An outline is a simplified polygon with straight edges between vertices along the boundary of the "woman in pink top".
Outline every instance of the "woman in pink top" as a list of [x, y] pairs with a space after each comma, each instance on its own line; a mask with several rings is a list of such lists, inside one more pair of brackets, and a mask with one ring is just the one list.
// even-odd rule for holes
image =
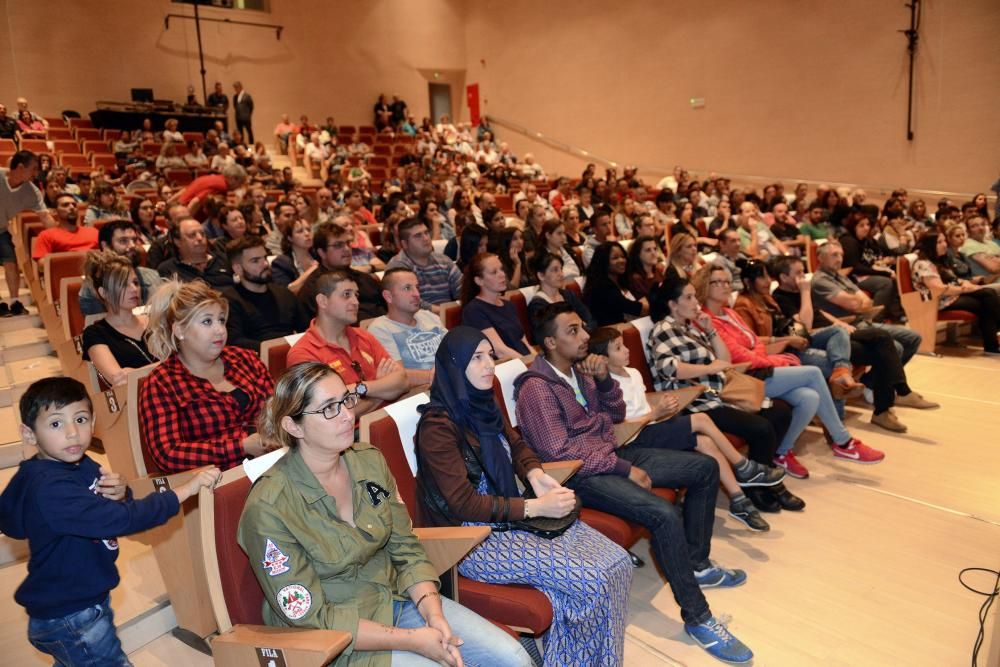
[[[732, 283], [732, 277], [728, 269], [719, 265], [707, 265], [695, 273], [692, 282], [703, 308], [712, 318], [712, 324], [726, 344], [734, 364], [749, 363], [748, 373], [764, 381], [765, 395], [769, 398], [783, 400], [792, 406], [792, 422], [778, 448], [775, 462], [779, 465], [781, 459], [791, 454], [795, 443], [813, 417], [818, 415], [828, 434], [835, 457], [858, 463], [876, 463], [884, 459], [884, 453], [869, 447], [850, 434], [839, 417], [828, 387], [820, 369], [814, 366], [801, 366], [797, 356], [779, 351], [770, 353], [751, 328], [729, 305]], [[800, 344], [808, 342], [802, 339]]]

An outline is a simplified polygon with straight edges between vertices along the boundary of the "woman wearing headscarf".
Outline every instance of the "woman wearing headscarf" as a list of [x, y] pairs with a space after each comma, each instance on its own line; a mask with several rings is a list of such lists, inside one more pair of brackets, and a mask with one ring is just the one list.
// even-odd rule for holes
[[[494, 531], [457, 566], [461, 575], [486, 583], [530, 585], [543, 591], [553, 603], [553, 623], [545, 639], [544, 665], [578, 664], [584, 655], [588, 664], [622, 665], [624, 633], [632, 565], [626, 551], [578, 520], [551, 540], [510, 523], [538, 517], [563, 518], [576, 508], [575, 494], [542, 471], [540, 461], [515, 431], [506, 424], [493, 395], [494, 359], [492, 346], [482, 331], [459, 325], [446, 335], [437, 350], [430, 402], [423, 407], [416, 438], [418, 487], [422, 513], [429, 525], [490, 525]], [[523, 497], [517, 488], [517, 477], [533, 492], [533, 497]]]

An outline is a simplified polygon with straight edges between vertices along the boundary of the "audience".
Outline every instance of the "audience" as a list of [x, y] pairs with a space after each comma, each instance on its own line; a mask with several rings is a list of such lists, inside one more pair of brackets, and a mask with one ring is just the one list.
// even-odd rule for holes
[[210, 252], [203, 225], [193, 218], [186, 218], [171, 227], [167, 235], [175, 248], [175, 255], [159, 264], [158, 273], [165, 278], [187, 282], [201, 280], [213, 287], [226, 287], [234, 284], [231, 269], [221, 257]]
[[462, 275], [455, 263], [443, 254], [434, 251], [430, 233], [425, 222], [417, 217], [402, 221], [397, 228], [397, 237], [401, 250], [387, 263], [387, 268], [406, 268], [414, 272], [418, 279], [420, 293], [423, 300], [422, 307], [438, 313], [440, 304], [458, 299], [462, 291]]
[[531, 350], [524, 327], [519, 318], [514, 304], [504, 296], [508, 282], [501, 262], [497, 254], [485, 253], [475, 256], [467, 267], [463, 279], [461, 296], [462, 312], [462, 324], [478, 329], [486, 335], [499, 359], [507, 359], [529, 354]]
[[145, 379], [138, 396], [138, 411], [145, 444], [157, 468], [168, 474], [213, 464], [225, 470], [240, 464], [243, 459], [264, 454], [272, 445], [262, 440], [254, 425], [265, 402], [274, 392], [274, 382], [257, 354], [241, 348], [227, 345], [226, 323], [228, 304], [222, 296], [201, 280], [187, 283], [169, 281], [157, 289], [150, 302], [147, 342], [150, 353], [162, 362]]
[[[439, 664], [495, 664], [507, 667], [527, 667], [532, 663], [522, 647], [501, 629], [439, 594], [436, 572], [415, 534], [387, 463], [377, 448], [354, 440], [354, 409], [359, 399], [335, 370], [321, 363], [305, 363], [290, 369], [282, 376], [260, 419], [260, 429], [267, 439], [288, 448], [288, 452], [256, 481], [246, 501], [235, 539], [255, 563], [264, 555], [264, 567], [252, 568], [264, 595], [263, 620], [271, 626], [340, 630], [351, 635], [350, 661], [379, 664], [379, 657], [396, 662]], [[308, 602], [293, 606], [288, 600], [295, 592]], [[357, 501], [359, 484], [370, 502]]]
[[[125, 220], [113, 220], [103, 225], [98, 233], [99, 249], [105, 253], [112, 253], [120, 256], [133, 267], [140, 285], [140, 305], [145, 304], [154, 290], [163, 282], [163, 278], [154, 270], [140, 265], [141, 257], [137, 234], [133, 224]], [[80, 311], [85, 315], [92, 315], [106, 312], [106, 307], [97, 292], [98, 285], [89, 280], [85, 280], [79, 292]]]
[[368, 330], [382, 345], [391, 357], [402, 364], [405, 369], [411, 387], [430, 383], [434, 370], [434, 357], [445, 331], [439, 316], [421, 307], [421, 297], [418, 279], [415, 273], [407, 268], [397, 267], [386, 271], [381, 281], [382, 295], [387, 304], [387, 314], [374, 319], [368, 326]]
[[263, 240], [258, 237], [245, 236], [228, 244], [226, 251], [236, 281], [233, 286], [222, 289], [222, 294], [230, 304], [227, 322], [228, 339], [230, 344], [258, 352], [263, 341], [305, 331], [309, 324], [309, 319], [300, 301], [287, 288], [274, 282]]
[[950, 266], [947, 256], [947, 241], [944, 235], [933, 232], [923, 235], [917, 245], [917, 260], [911, 268], [914, 285], [928, 299], [939, 293], [938, 310], [967, 311], [976, 314], [985, 354], [1000, 354], [1000, 345], [997, 340], [998, 320], [1000, 316], [1000, 296], [996, 291], [957, 277]]
[[98, 247], [98, 232], [96, 228], [80, 224], [81, 211], [76, 199], [70, 194], [63, 192], [56, 197], [55, 215], [57, 226], [46, 228], [36, 238], [32, 252], [32, 259], [36, 261], [51, 253], [62, 252], [87, 251]]
[[[747, 662], [753, 655], [712, 613], [701, 587], [736, 587], [746, 581], [746, 572], [722, 568], [709, 560], [719, 473], [718, 463], [709, 456], [679, 449], [686, 444], [666, 441], [660, 429], [644, 428], [628, 447], [619, 447], [612, 425], [625, 419], [625, 405], [621, 389], [608, 372], [607, 358], [587, 353], [588, 335], [581, 321], [568, 304], [552, 304], [539, 313], [537, 327], [543, 352], [515, 382], [516, 415], [524, 438], [543, 461], [582, 460], [584, 465], [566, 484], [580, 496], [584, 505], [633, 521], [650, 530], [653, 553], [680, 608], [686, 632], [714, 656]], [[683, 510], [651, 491], [653, 486], [686, 489]]]
[[[766, 350], [763, 343], [735, 311], [728, 307], [732, 286], [730, 274], [725, 267], [710, 265], [698, 270], [691, 282], [704, 312], [710, 315], [712, 327], [723, 341], [728, 351], [728, 360], [735, 364], [749, 363], [747, 373], [763, 381], [765, 396], [772, 399], [780, 399], [792, 406], [792, 421], [775, 454], [777, 459], [791, 451], [796, 441], [814, 417], [818, 416], [830, 438], [834, 457], [857, 463], [877, 463], [884, 459], [884, 453], [870, 447], [850, 435], [840, 418], [820, 369], [814, 366], [802, 366], [794, 353]], [[805, 348], [807, 340], [797, 337], [786, 343], [800, 350]]]
[[136, 315], [132, 310], [143, 303], [140, 283], [133, 265], [126, 257], [111, 251], [93, 251], [88, 254], [84, 268], [88, 284], [96, 287], [96, 296], [107, 315], [84, 329], [82, 336], [83, 359], [92, 362], [101, 380], [108, 386], [120, 386], [125, 385], [128, 371], [156, 362], [147, 347], [145, 337], [148, 321], [146, 315]]
[[[573, 290], [567, 288], [564, 274], [563, 261], [559, 256], [549, 253], [539, 253], [532, 260], [532, 269], [537, 277], [540, 286], [528, 304], [528, 311], [529, 321], [534, 322], [536, 318], [536, 313], [549, 304], [566, 302], [579, 317], [588, 331], [596, 329], [597, 325], [590, 311]], [[531, 331], [532, 337], [537, 343], [538, 339], [537, 331]]]
[[[651, 316], [655, 324], [645, 345], [655, 390], [664, 391], [704, 385], [708, 389], [695, 397], [685, 410], [692, 413], [705, 412], [720, 430], [743, 438], [747, 442], [750, 459], [766, 466], [772, 465], [779, 443], [791, 425], [791, 412], [785, 403], [760, 404], [744, 410], [724, 401], [722, 396], [732, 365], [727, 347], [713, 327], [711, 317], [702, 311], [693, 287], [687, 280], [669, 279], [653, 291], [651, 298]], [[783, 483], [765, 488], [746, 488], [745, 493], [755, 506], [762, 511], [775, 512], [782, 510], [801, 511], [806, 503], [785, 488]]]
[[649, 314], [648, 300], [644, 297], [638, 299], [631, 293], [626, 282], [627, 258], [624, 248], [618, 242], [605, 242], [596, 249], [587, 268], [587, 277], [583, 291], [583, 300], [589, 308], [598, 326], [602, 326], [619, 323]]
[[[480, 582], [529, 585], [544, 592], [552, 603], [554, 613], [545, 644], [546, 665], [575, 665], [585, 653], [592, 664], [622, 664], [632, 566], [626, 551], [577, 519], [555, 540], [518, 528], [517, 522], [538, 518], [563, 519], [576, 508], [575, 494], [543, 471], [538, 457], [504, 419], [493, 393], [495, 361], [490, 341], [478, 330], [460, 325], [446, 334], [437, 352], [430, 402], [420, 408], [422, 415], [414, 438], [418, 460], [418, 490], [423, 515], [434, 525], [487, 525], [495, 527], [486, 541], [473, 549], [457, 566], [461, 575]], [[533, 497], [523, 499], [515, 480], [519, 479], [532, 490]], [[572, 562], [587, 562], [586, 568], [571, 566]]]
[[281, 227], [281, 253], [275, 257], [271, 264], [275, 284], [287, 287], [293, 294], [297, 294], [308, 277], [318, 268], [319, 264], [312, 254], [313, 237], [312, 228], [308, 221], [299, 219]]
[[872, 317], [874, 321], [890, 320], [894, 322], [906, 321], [895, 280], [895, 271], [888, 266], [879, 244], [872, 237], [871, 219], [864, 213], [852, 215], [846, 224], [847, 232], [840, 237], [840, 244], [843, 249], [843, 260], [842, 267], [851, 269], [849, 275], [851, 280], [870, 295], [875, 306], [882, 306], [883, 310]]
[[989, 230], [988, 217], [977, 213], [966, 221], [968, 234], [968, 238], [961, 247], [961, 252], [968, 260], [974, 276], [983, 278], [985, 283], [995, 283], [1000, 282], [1000, 248], [995, 237], [992, 241], [987, 237]]
[[374, 318], [386, 313], [378, 280], [370, 274], [354, 270], [351, 266], [352, 256], [351, 244], [353, 239], [350, 231], [335, 222], [320, 224], [313, 232], [312, 254], [318, 261], [317, 267], [306, 277], [298, 291], [298, 297], [310, 317], [316, 314], [317, 283], [324, 274], [333, 271], [342, 271], [348, 274], [357, 287], [359, 303], [359, 319], [364, 320]]
[[383, 401], [395, 401], [409, 388], [405, 368], [392, 359], [381, 344], [371, 333], [357, 326], [359, 310], [359, 297], [358, 286], [351, 274], [343, 270], [333, 270], [320, 275], [316, 283], [316, 316], [302, 337], [292, 347], [287, 356], [288, 366], [307, 361], [319, 361], [332, 367], [360, 398], [355, 413], [358, 417], [381, 407]]

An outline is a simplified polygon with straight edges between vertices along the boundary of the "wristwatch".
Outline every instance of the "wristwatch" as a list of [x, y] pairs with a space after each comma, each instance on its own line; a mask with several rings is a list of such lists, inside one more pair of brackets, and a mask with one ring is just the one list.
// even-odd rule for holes
[[367, 393], [367, 387], [363, 380], [359, 380], [355, 387], [355, 392], [360, 398], [364, 398]]

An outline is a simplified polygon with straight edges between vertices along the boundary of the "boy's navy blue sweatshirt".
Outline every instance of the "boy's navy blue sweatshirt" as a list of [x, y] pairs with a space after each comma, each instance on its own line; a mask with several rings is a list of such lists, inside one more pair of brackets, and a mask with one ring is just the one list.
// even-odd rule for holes
[[177, 496], [174, 492], [154, 493], [140, 500], [113, 501], [96, 494], [96, 485], [100, 475], [98, 464], [85, 455], [77, 464], [41, 459], [36, 456], [23, 462], [0, 498], [0, 532], [17, 539], [28, 539], [30, 552], [27, 577], [15, 592], [15, 601], [26, 608], [29, 616], [42, 619], [62, 617], [103, 601], [120, 580], [115, 564], [118, 553], [117, 537], [142, 531], [164, 523], [180, 510]]

